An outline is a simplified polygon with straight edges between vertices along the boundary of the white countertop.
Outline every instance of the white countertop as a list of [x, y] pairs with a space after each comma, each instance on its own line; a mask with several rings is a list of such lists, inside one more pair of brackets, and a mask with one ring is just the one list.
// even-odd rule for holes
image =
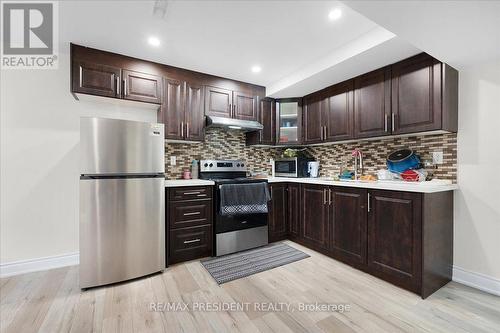
[[216, 184], [214, 182], [209, 180], [195, 179], [186, 180], [182, 179], [178, 179], [174, 180], [166, 179], [165, 182], [165, 187], [175, 187], [196, 186], [208, 186]]
[[[424, 193], [432, 193], [456, 190], [459, 188], [457, 184], [453, 184], [450, 182], [441, 180], [437, 181], [414, 182], [392, 181], [336, 181], [326, 178], [299, 178], [277, 177], [267, 177], [268, 183], [289, 182], [336, 186], [340, 186], [361, 188], [374, 189], [389, 190], [413, 192]], [[210, 186], [216, 184], [214, 182], [209, 180], [195, 179], [187, 180], [181, 179], [171, 180], [167, 179], [165, 182], [165, 187], [207, 186]]]
[[455, 190], [459, 188], [457, 184], [452, 184], [451, 182], [442, 180], [436, 181], [415, 182], [393, 181], [336, 181], [325, 178], [299, 178], [277, 177], [268, 177], [268, 183], [286, 182], [325, 185], [340, 186], [373, 189], [389, 190], [413, 192], [426, 193], [431, 193]]

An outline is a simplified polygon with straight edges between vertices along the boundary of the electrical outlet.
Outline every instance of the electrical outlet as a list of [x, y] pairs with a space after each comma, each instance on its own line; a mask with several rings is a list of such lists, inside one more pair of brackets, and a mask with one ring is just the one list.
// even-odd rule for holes
[[175, 166], [176, 164], [176, 156], [170, 156], [170, 164], [171, 166]]
[[432, 160], [433, 164], [443, 164], [443, 152], [433, 152], [432, 155]]

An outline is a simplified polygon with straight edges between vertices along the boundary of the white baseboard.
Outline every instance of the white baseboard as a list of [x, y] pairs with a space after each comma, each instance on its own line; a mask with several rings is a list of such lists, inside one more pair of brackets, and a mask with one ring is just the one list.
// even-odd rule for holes
[[500, 279], [494, 278], [480, 273], [469, 271], [465, 269], [455, 266], [453, 266], [453, 276], [452, 280], [465, 285], [487, 292], [495, 295], [500, 296]]
[[79, 252], [67, 254], [33, 259], [13, 262], [0, 264], [0, 277], [7, 277], [21, 274], [26, 273], [46, 270], [56, 268], [75, 265], [79, 265]]

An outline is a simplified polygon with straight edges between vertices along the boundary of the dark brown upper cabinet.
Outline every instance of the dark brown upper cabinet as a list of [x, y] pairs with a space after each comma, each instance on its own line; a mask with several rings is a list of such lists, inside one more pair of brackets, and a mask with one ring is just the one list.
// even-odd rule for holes
[[325, 139], [325, 118], [328, 114], [325, 110], [328, 106], [328, 99], [321, 94], [314, 94], [304, 98], [303, 113], [303, 143], [307, 144], [311, 144], [323, 142]]
[[186, 96], [185, 101], [186, 136], [186, 139], [190, 141], [204, 141], [204, 127], [205, 123], [204, 106], [204, 87], [200, 84], [185, 82], [185, 92]]
[[422, 206], [420, 193], [384, 191], [369, 191], [368, 226], [368, 267], [371, 273], [395, 284], [418, 293], [420, 292], [422, 264], [422, 222], [421, 218]]
[[158, 76], [129, 70], [122, 70], [123, 94], [123, 99], [159, 104], [161, 103], [162, 87], [162, 78]]
[[228, 118], [232, 118], [233, 109], [232, 100], [232, 91], [230, 90], [214, 87], [206, 87], [205, 106], [205, 114], [211, 116], [223, 117]]
[[250, 94], [214, 87], [206, 87], [205, 110], [205, 115], [246, 120], [257, 120], [257, 97]]
[[127, 70], [112, 66], [99, 64], [86, 61], [73, 61], [72, 66], [72, 92], [88, 94], [107, 97], [112, 97], [142, 102], [158, 104], [162, 103], [162, 81], [161, 77], [145, 73]]
[[[438, 130], [456, 131], [456, 119], [450, 121], [450, 117], [456, 118], [457, 96], [449, 96], [456, 93], [457, 89], [458, 74], [455, 70], [426, 54], [421, 54], [392, 65], [392, 134], [402, 134]], [[456, 101], [450, 105], [451, 100]]]
[[354, 131], [353, 110], [354, 105], [353, 96], [353, 80], [349, 80], [338, 84], [316, 93], [304, 97], [303, 118], [303, 131], [304, 143], [315, 144], [313, 143], [330, 142], [352, 139]]
[[326, 114], [324, 117], [325, 135], [325, 141], [331, 142], [336, 141], [352, 139], [354, 136], [354, 94], [353, 89], [354, 83], [353, 79], [330, 87], [327, 91], [328, 100], [324, 110]]
[[257, 98], [251, 94], [248, 94], [241, 92], [234, 91], [233, 94], [233, 104], [234, 102], [233, 111], [233, 118], [244, 120], [257, 121], [258, 119]]
[[204, 133], [203, 86], [178, 80], [165, 78], [164, 83], [164, 102], [161, 109], [161, 120], [165, 126], [165, 138], [173, 140], [203, 141], [204, 137]]
[[360, 76], [354, 79], [354, 112], [355, 116], [354, 125], [356, 138], [364, 138], [388, 135], [391, 133], [390, 115], [391, 113], [391, 74], [390, 67], [386, 67]]
[[251, 132], [246, 134], [246, 145], [274, 145], [276, 141], [276, 104], [274, 99], [270, 98], [262, 98], [258, 100], [258, 116], [259, 122], [263, 125], [263, 129], [260, 131]]
[[366, 265], [367, 255], [367, 211], [366, 207], [367, 199], [367, 190], [354, 188], [342, 187], [333, 187], [329, 189], [329, 202], [331, 206], [330, 222], [332, 226], [331, 231], [331, 247], [332, 254], [335, 258], [352, 265], [359, 266], [357, 267]]
[[95, 49], [74, 44], [70, 44], [71, 60], [71, 91], [78, 100], [78, 93], [108, 97], [124, 100], [129, 100], [142, 102], [145, 108], [158, 110], [158, 120], [164, 123], [166, 127], [165, 135], [169, 139], [191, 141], [203, 141], [204, 137], [205, 117], [205, 111], [210, 115], [250, 120], [257, 120], [259, 112], [257, 102], [259, 97], [263, 97], [265, 93], [264, 87], [171, 66], [152, 62], [110, 52]]
[[184, 139], [185, 129], [185, 112], [184, 105], [185, 95], [183, 82], [179, 80], [169, 79], [165, 78], [164, 83], [164, 102], [161, 109], [161, 122], [164, 123], [165, 129], [165, 139], [171, 139], [180, 140]]
[[72, 91], [78, 93], [90, 94], [107, 97], [114, 97], [118, 98], [121, 97], [121, 69], [117, 67], [103, 65], [85, 61], [74, 61], [72, 64]]
[[287, 98], [283, 99], [277, 99], [276, 102], [277, 114], [276, 118], [277, 122], [276, 126], [277, 130], [277, 134], [276, 145], [286, 145], [284, 146], [302, 144], [302, 98]]

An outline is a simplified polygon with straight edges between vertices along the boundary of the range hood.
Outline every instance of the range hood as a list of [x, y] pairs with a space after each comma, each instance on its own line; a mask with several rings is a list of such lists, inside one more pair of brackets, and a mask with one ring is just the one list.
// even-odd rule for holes
[[215, 127], [231, 130], [239, 130], [247, 132], [257, 131], [263, 129], [263, 125], [256, 121], [243, 120], [221, 117], [211, 116], [206, 116], [206, 128]]

